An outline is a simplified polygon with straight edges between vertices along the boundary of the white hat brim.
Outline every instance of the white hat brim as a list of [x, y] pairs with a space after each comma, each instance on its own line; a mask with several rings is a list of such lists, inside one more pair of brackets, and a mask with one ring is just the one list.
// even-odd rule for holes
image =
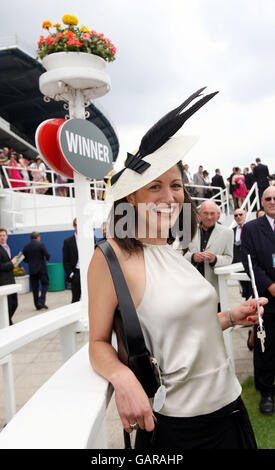
[[126, 168], [115, 184], [108, 188], [106, 196], [106, 202], [113, 202], [133, 193], [151, 182], [167, 171], [184, 158], [184, 156], [188, 153], [195, 143], [199, 140], [199, 136], [177, 136], [171, 138], [162, 146], [154, 152], [143, 158], [144, 161], [150, 163], [150, 167], [140, 174], [133, 170]]

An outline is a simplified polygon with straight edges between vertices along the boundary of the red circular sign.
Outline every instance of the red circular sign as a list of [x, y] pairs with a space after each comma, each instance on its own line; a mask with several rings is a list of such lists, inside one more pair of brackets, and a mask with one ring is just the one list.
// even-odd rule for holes
[[74, 179], [73, 169], [68, 163], [64, 157], [61, 151], [57, 141], [57, 134], [59, 127], [67, 120], [60, 118], [53, 118], [42, 122], [38, 127], [35, 134], [36, 146], [40, 155], [42, 156], [46, 164], [55, 171], [60, 174], [71, 179]]

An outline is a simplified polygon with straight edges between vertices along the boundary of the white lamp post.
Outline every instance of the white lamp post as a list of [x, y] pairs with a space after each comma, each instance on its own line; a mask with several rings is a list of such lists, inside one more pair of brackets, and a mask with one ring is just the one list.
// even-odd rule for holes
[[[48, 55], [42, 61], [47, 72], [41, 75], [39, 83], [40, 89], [46, 100], [53, 99], [57, 101], [65, 101], [69, 105], [64, 105], [69, 111], [69, 118], [76, 118], [85, 119], [88, 115], [84, 108], [89, 105], [92, 99], [102, 96], [110, 90], [110, 78], [105, 71], [106, 63], [102, 58], [87, 53], [71, 52], [67, 53], [63, 52], [59, 52]], [[91, 226], [91, 233], [89, 237], [85, 236], [84, 229], [85, 219], [84, 208], [91, 199], [91, 192], [89, 179], [74, 170], [75, 194], [75, 202], [77, 222], [78, 238], [78, 248], [80, 269], [81, 289], [81, 298], [83, 305], [81, 317], [83, 328], [87, 330], [88, 324], [88, 305], [87, 272], [94, 248], [93, 228]]]

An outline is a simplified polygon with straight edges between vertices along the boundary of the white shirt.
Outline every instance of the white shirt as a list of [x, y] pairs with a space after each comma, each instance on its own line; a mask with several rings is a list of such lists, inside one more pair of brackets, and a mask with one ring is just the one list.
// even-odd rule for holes
[[241, 231], [242, 233], [241, 225], [237, 225], [235, 237], [235, 241], [236, 243], [240, 243], [241, 241]]
[[7, 252], [10, 258], [11, 258], [11, 252], [9, 246], [6, 244], [1, 244], [1, 245]]
[[265, 214], [266, 217], [269, 222], [272, 229], [273, 232], [274, 230], [274, 223], [275, 219], [270, 217], [269, 215]]

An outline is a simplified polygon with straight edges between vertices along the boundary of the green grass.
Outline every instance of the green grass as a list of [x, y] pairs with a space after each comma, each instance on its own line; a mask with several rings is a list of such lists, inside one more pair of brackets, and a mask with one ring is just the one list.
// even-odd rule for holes
[[260, 393], [255, 390], [254, 381], [253, 377], [249, 376], [242, 385], [243, 390], [242, 393], [242, 398], [245, 405], [247, 409], [249, 416], [255, 435], [257, 443], [259, 449], [275, 449], [275, 413], [271, 416], [263, 415], [259, 410], [259, 404], [261, 397]]

